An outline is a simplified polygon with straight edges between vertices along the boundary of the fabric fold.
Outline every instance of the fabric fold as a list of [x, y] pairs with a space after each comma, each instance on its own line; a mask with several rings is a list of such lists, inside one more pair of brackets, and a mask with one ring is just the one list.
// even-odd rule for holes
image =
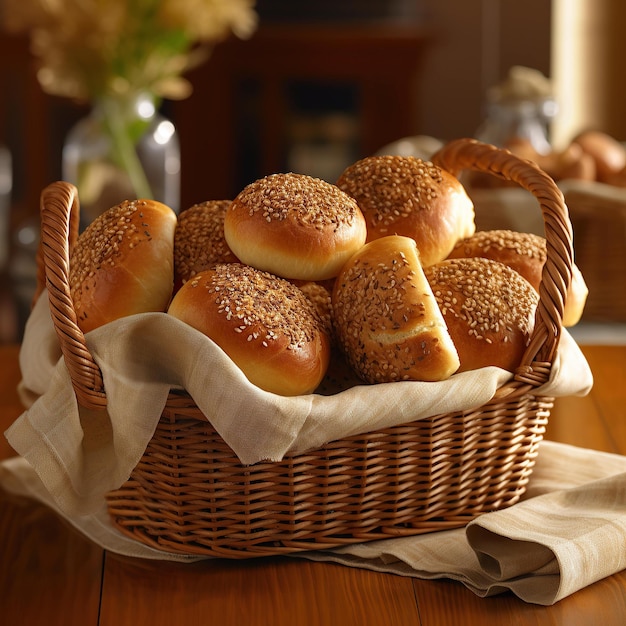
[[325, 552], [306, 553], [307, 558], [337, 562], [354, 567], [365, 567], [396, 574], [428, 579], [447, 578], [461, 582], [481, 597], [511, 591], [524, 601], [535, 604], [550, 605], [603, 578], [626, 569], [626, 457], [545, 441], [541, 444], [536, 467], [525, 499], [512, 507], [479, 516], [464, 529], [348, 546]]
[[587, 585], [626, 568], [626, 472], [597, 480], [583, 485], [530, 499], [511, 509], [483, 516], [467, 525], [467, 542], [476, 553], [483, 570], [496, 580], [508, 580], [524, 576], [542, 576], [560, 573], [559, 588], [554, 592], [557, 600], [563, 590], [569, 595], [583, 575]]

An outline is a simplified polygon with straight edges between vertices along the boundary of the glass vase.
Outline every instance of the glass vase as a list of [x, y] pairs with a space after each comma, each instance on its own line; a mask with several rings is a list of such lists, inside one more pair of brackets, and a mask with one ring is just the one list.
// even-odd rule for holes
[[538, 99], [525, 99], [493, 100], [488, 102], [486, 119], [476, 133], [476, 137], [481, 141], [501, 147], [508, 147], [511, 141], [525, 140], [540, 154], [548, 154], [551, 150], [548, 125], [556, 113], [556, 102], [550, 98], [540, 98]]
[[162, 202], [178, 213], [180, 200], [180, 150], [178, 138], [174, 125], [157, 111], [154, 99], [144, 94], [131, 98], [104, 98], [95, 103], [90, 114], [78, 122], [68, 134], [63, 149], [63, 179], [76, 185], [80, 200], [81, 230], [105, 210], [125, 200], [140, 198], [149, 198]]

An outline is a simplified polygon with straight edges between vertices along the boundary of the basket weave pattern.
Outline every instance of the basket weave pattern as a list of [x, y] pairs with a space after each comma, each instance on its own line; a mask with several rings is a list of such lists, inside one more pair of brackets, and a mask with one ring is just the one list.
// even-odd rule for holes
[[574, 242], [576, 263], [585, 277], [589, 292], [583, 317], [585, 321], [626, 323], [626, 292], [624, 288], [626, 277], [626, 189], [615, 189], [599, 184], [591, 184], [586, 188], [573, 188], [566, 191], [565, 196], [576, 235]]
[[[515, 504], [525, 491], [554, 399], [535, 395], [534, 390], [547, 381], [560, 334], [564, 298], [572, 273], [571, 227], [562, 195], [551, 179], [533, 165], [503, 151], [471, 140], [460, 140], [447, 145], [434, 160], [454, 173], [466, 168], [484, 171], [515, 181], [537, 197], [545, 219], [548, 256], [541, 286], [535, 326], [528, 348], [512, 380], [501, 387], [491, 401], [478, 409], [438, 416], [328, 443], [322, 448], [276, 461], [243, 466], [186, 393], [172, 391], [151, 442], [127, 483], [106, 496], [111, 519], [120, 530], [140, 542], [164, 550], [183, 554], [244, 558], [330, 548], [347, 544], [461, 527], [479, 514]], [[49, 186], [42, 194], [41, 289], [47, 286], [53, 320], [79, 404], [92, 408], [106, 407], [106, 395], [100, 373], [77, 326], [67, 282], [69, 252], [74, 241], [78, 202], [74, 186], [61, 182]]]

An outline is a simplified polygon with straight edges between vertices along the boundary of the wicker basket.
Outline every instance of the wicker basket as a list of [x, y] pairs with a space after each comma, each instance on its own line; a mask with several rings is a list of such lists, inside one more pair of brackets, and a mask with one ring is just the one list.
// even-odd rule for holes
[[[282, 554], [461, 527], [479, 514], [515, 504], [525, 491], [554, 399], [535, 395], [534, 390], [548, 380], [561, 329], [562, 305], [570, 278], [572, 258], [570, 224], [561, 194], [551, 179], [534, 166], [498, 149], [468, 140], [450, 143], [435, 160], [451, 171], [473, 168], [515, 181], [538, 198], [545, 218], [548, 250], [535, 326], [528, 349], [512, 380], [500, 388], [490, 402], [476, 410], [439, 415], [416, 422], [331, 442], [322, 448], [279, 461], [243, 466], [186, 393], [171, 393], [156, 432], [128, 482], [108, 495], [109, 512], [116, 527], [141, 543], [174, 553], [239, 558]], [[87, 408], [103, 408], [107, 402], [100, 373], [77, 326], [68, 287], [68, 255], [76, 234], [78, 203], [75, 187], [61, 182], [50, 186], [42, 193], [42, 232], [40, 287], [47, 286], [53, 319], [78, 401]]]
[[626, 189], [619, 188], [596, 182], [569, 181], [563, 184], [563, 191], [576, 235], [574, 240], [575, 260], [585, 278], [589, 292], [583, 316], [583, 321], [626, 323], [626, 292], [624, 288], [626, 284]]

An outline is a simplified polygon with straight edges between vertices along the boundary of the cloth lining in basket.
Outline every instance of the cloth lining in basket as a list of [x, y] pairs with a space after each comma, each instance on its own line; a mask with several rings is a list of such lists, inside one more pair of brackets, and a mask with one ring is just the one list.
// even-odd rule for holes
[[[83, 514], [98, 509], [106, 493], [120, 486], [138, 463], [156, 427], [171, 387], [184, 387], [243, 464], [280, 459], [341, 438], [452, 411], [469, 409], [485, 404], [511, 375], [503, 370], [491, 368], [460, 374], [440, 383], [403, 382], [353, 388], [332, 396], [312, 395], [286, 398], [267, 393], [250, 384], [240, 371], [214, 343], [190, 327], [163, 313], [145, 314], [119, 320], [87, 334], [87, 343], [102, 371], [108, 398], [108, 411], [90, 411], [78, 406], [64, 364], [54, 349], [54, 334], [45, 291], [38, 301], [28, 321], [20, 358], [24, 378], [20, 386], [23, 399], [32, 405], [6, 433], [10, 444], [34, 466], [61, 509], [71, 514]], [[592, 386], [592, 375], [584, 357], [571, 337], [564, 331], [550, 381], [536, 393], [552, 396], [586, 394]]]

